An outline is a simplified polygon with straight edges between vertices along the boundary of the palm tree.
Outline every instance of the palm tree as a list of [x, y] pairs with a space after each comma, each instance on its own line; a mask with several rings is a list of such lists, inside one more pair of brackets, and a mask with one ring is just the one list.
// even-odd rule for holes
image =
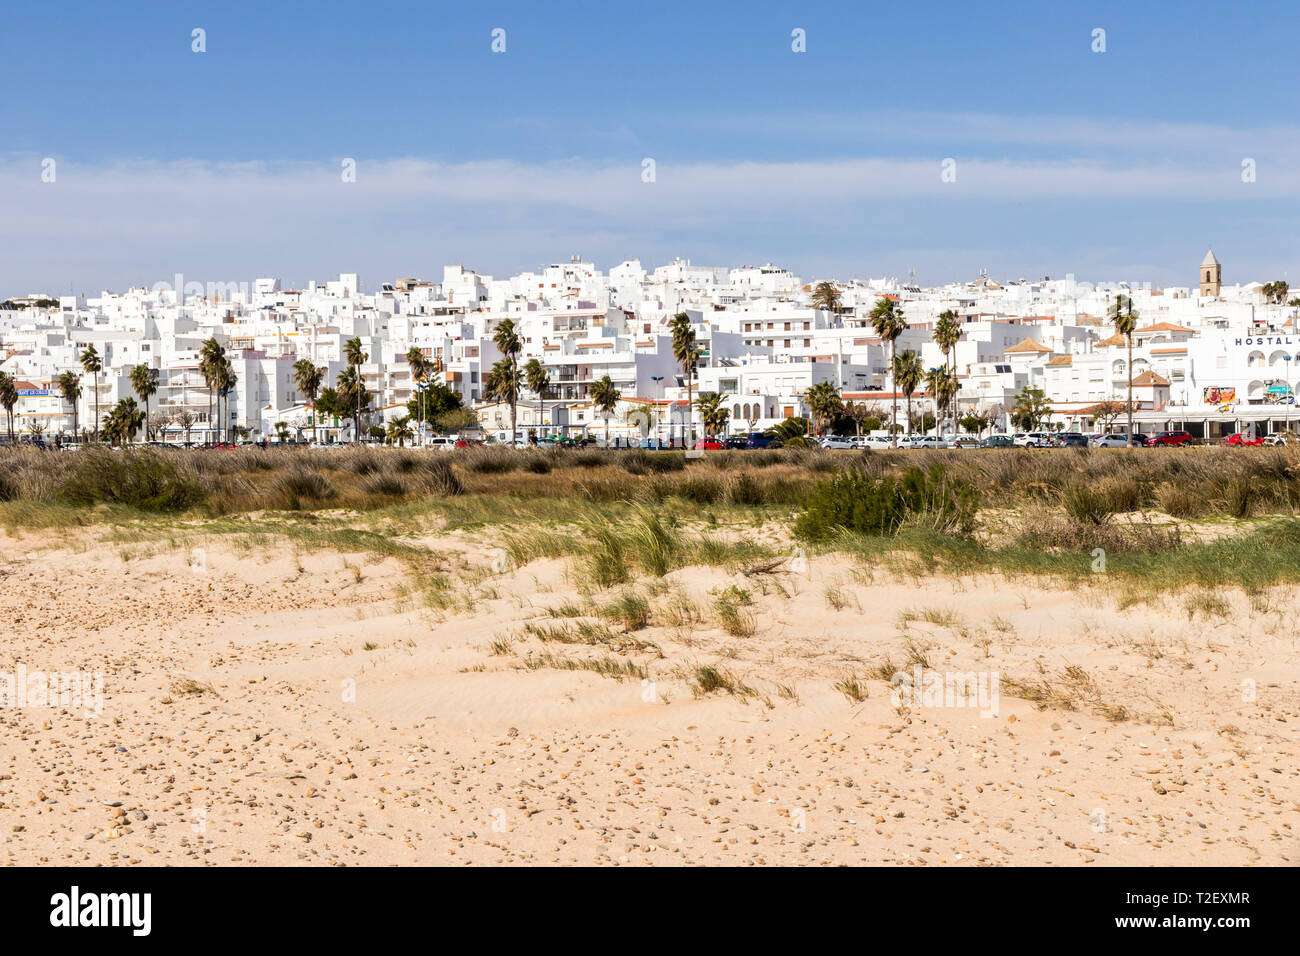
[[509, 366], [506, 373], [506, 382], [512, 386], [509, 390], [511, 432], [510, 443], [513, 448], [516, 438], [517, 410], [519, 374], [518, 359], [523, 347], [514, 320], [506, 319], [497, 325], [493, 333], [493, 341]]
[[544, 411], [545, 396], [551, 385], [549, 375], [544, 367], [537, 358], [532, 358], [525, 365], [523, 369], [526, 384], [529, 390], [533, 392], [538, 396], [539, 404], [539, 425], [543, 425], [545, 420]]
[[830, 381], [822, 381], [810, 387], [805, 397], [812, 415], [814, 433], [823, 435], [826, 426], [834, 415], [838, 413], [843, 406], [838, 387]]
[[149, 397], [157, 393], [157, 383], [149, 367], [143, 364], [139, 364], [132, 369], [130, 376], [132, 389], [135, 393], [144, 403], [145, 441], [149, 440], [148, 418], [149, 414]]
[[1137, 314], [1134, 310], [1131, 297], [1120, 293], [1116, 300], [1109, 308], [1109, 316], [1118, 334], [1126, 337], [1128, 358], [1126, 367], [1128, 382], [1127, 434], [1126, 445], [1132, 448], [1133, 436], [1133, 376], [1132, 361], [1133, 335], [1136, 328]]
[[337, 392], [339, 401], [352, 414], [354, 425], [354, 441], [360, 441], [360, 416], [363, 400], [368, 401], [368, 395], [357, 365], [349, 364], [338, 373], [337, 380]]
[[360, 404], [365, 391], [364, 380], [359, 368], [368, 360], [368, 354], [364, 351], [362, 342], [359, 337], [352, 337], [344, 344], [343, 353], [348, 366], [354, 370], [353, 377], [352, 397], [355, 397], [356, 405], [354, 415], [354, 440], [359, 442], [360, 438], [359, 428]]
[[324, 380], [325, 368], [316, 366], [310, 358], [302, 358], [295, 362], [293, 369], [294, 380], [297, 388], [312, 405], [313, 409], [312, 423], [313, 431], [313, 445], [318, 441], [316, 400]]
[[214, 417], [213, 408], [220, 371], [225, 359], [224, 349], [214, 336], [202, 341], [200, 348], [199, 370], [209, 391], [208, 422], [209, 430], [215, 430], [212, 439], [214, 443], [219, 440], [219, 429], [215, 429], [218, 420]]
[[686, 443], [688, 448], [694, 446], [693, 390], [693, 380], [700, 351], [696, 346], [696, 336], [687, 313], [682, 312], [675, 314], [670, 324], [674, 357], [681, 366], [686, 380], [688, 392], [688, 417], [690, 436]]
[[103, 368], [102, 362], [93, 344], [85, 349], [79, 358], [85, 372], [93, 375], [94, 383], [95, 429], [95, 441], [99, 441], [100, 426], [99, 421], [99, 394], [98, 377]]
[[108, 415], [105, 422], [105, 433], [114, 445], [120, 442], [129, 443], [144, 424], [144, 416], [133, 398], [122, 398]]
[[956, 378], [949, 369], [943, 366], [939, 366], [928, 371], [925, 375], [927, 387], [933, 395], [936, 406], [936, 427], [939, 428], [955, 394], [957, 386]]
[[602, 413], [605, 421], [605, 445], [609, 447], [609, 419], [621, 397], [621, 391], [616, 389], [610, 376], [606, 374], [599, 380], [593, 383], [589, 391], [589, 397], [598, 411]]
[[708, 391], [700, 393], [697, 406], [706, 437], [716, 437], [719, 433], [730, 421], [730, 414], [724, 403], [725, 397], [721, 392]]
[[513, 428], [514, 420], [514, 409], [519, 392], [523, 386], [522, 372], [510, 359], [504, 358], [494, 363], [485, 380], [484, 395], [486, 399], [500, 403], [510, 403], [512, 410], [512, 427], [510, 444], [512, 448], [516, 440]]
[[817, 284], [813, 291], [812, 304], [814, 308], [827, 310], [838, 314], [841, 303], [841, 293], [831, 281], [824, 281]]
[[63, 401], [72, 406], [73, 420], [73, 427], [72, 431], [74, 438], [79, 434], [78, 403], [82, 393], [79, 376], [70, 370], [62, 372], [58, 380], [58, 387]]
[[[940, 313], [933, 334], [933, 339], [940, 348], [944, 358], [945, 367], [950, 368], [955, 379], [956, 374], [955, 347], [961, 337], [961, 329], [956, 312], [949, 309]], [[956, 430], [955, 415], [954, 417], [954, 433]]]
[[[906, 397], [906, 414], [909, 433], [912, 421], [911, 402], [913, 393], [923, 378], [924, 372], [918, 355], [910, 348], [893, 359], [892, 374], [896, 393], [898, 388], [902, 388]], [[895, 421], [896, 419], [896, 394], [895, 396]], [[895, 436], [894, 447], [897, 447], [897, 440]]]
[[226, 441], [230, 436], [229, 417], [229, 397], [237, 383], [238, 379], [228, 358], [223, 356], [222, 361], [216, 372], [216, 377], [218, 404], [218, 411], [221, 415], [222, 403], [224, 399], [224, 413], [221, 419], [221, 425], [226, 434]]
[[424, 412], [423, 408], [424, 392], [423, 388], [419, 386], [426, 382], [431, 366], [420, 348], [413, 346], [408, 349], [406, 356], [413, 385], [417, 387], [418, 398], [417, 405], [418, 418], [422, 434], [424, 423]]
[[7, 417], [7, 429], [10, 445], [15, 442], [13, 423], [14, 408], [18, 399], [18, 395], [15, 381], [12, 376], [0, 370], [0, 407], [4, 407]]
[[400, 447], [404, 447], [404, 441], [414, 439], [414, 434], [409, 425], [410, 416], [403, 416], [391, 421], [387, 428], [387, 440], [390, 444], [396, 441]]
[[[896, 342], [907, 326], [900, 307], [894, 299], [881, 298], [873, 308], [869, 316], [873, 329], [882, 342], [889, 344], [891, 352], [890, 367], [893, 371], [897, 365]], [[897, 393], [898, 383], [895, 378], [892, 403], [891, 433], [893, 437], [893, 447], [898, 448], [897, 432], [893, 429], [897, 419]], [[907, 392], [910, 401], [911, 388]]]

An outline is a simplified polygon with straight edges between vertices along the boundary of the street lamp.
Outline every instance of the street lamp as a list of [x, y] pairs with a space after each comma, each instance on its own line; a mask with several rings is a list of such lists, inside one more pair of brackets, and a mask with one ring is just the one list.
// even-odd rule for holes
[[[662, 401], [663, 392], [662, 385], [665, 376], [661, 376], [650, 376], [651, 380], [655, 382], [657, 391], [656, 408], [658, 411], [658, 406]], [[656, 446], [662, 446], [661, 433], [661, 412], [656, 417]]]
[[1289, 433], [1289, 410], [1290, 406], [1294, 401], [1294, 392], [1290, 376], [1290, 365], [1293, 358], [1291, 354], [1283, 353], [1282, 358], [1286, 362], [1287, 372], [1287, 393], [1284, 397], [1284, 433]]

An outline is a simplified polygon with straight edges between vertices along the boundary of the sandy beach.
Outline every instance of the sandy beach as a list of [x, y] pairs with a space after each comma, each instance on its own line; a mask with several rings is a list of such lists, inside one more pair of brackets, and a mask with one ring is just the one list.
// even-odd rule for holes
[[[0, 709], [0, 788], [5, 864], [199, 865], [504, 864], [1283, 865], [1300, 860], [1300, 720], [1294, 587], [1259, 596], [1224, 589], [1217, 613], [1200, 613], [1176, 597], [1124, 606], [1102, 588], [1050, 589], [991, 577], [907, 579], [830, 554], [747, 573], [697, 566], [594, 594], [569, 560], [541, 559], [516, 567], [495, 550], [493, 536], [457, 530], [420, 539], [456, 570], [458, 600], [438, 608], [422, 598], [400, 560], [355, 552], [225, 540], [124, 542], [90, 532], [70, 538], [17, 530], [0, 539], [0, 610], [8, 624], [0, 671], [84, 671], [102, 675], [102, 709], [32, 705]], [[915, 658], [936, 672], [994, 675], [994, 707], [901, 704], [879, 672], [886, 659], [896, 668]], [[591, 611], [624, 592], [645, 598], [646, 627], [611, 624]], [[569, 669], [565, 661], [605, 658], [629, 662], [626, 674]], [[730, 684], [704, 692], [697, 677], [705, 665]], [[584, 621], [605, 628], [587, 645], [574, 629]], [[737, 605], [739, 621], [715, 615], [720, 599]], [[1007, 687], [1050, 689], [1027, 700]]]

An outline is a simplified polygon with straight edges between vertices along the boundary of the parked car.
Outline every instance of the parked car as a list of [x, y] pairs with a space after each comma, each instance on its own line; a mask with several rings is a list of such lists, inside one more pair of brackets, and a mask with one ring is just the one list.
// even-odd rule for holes
[[[1092, 447], [1126, 447], [1128, 443], [1126, 433], [1115, 433], [1102, 436], [1092, 442]], [[1141, 433], [1133, 433], [1133, 447], [1143, 446], [1149, 436]]]
[[655, 437], [647, 437], [642, 439], [638, 442], [637, 447], [642, 449], [659, 450], [666, 448], [667, 444], [663, 439]]
[[1014, 444], [1018, 447], [1047, 447], [1051, 444], [1049, 434], [1045, 432], [1033, 432], [1031, 433], [1018, 433], [1014, 439]]
[[979, 441], [979, 447], [984, 448], [1009, 448], [1014, 446], [1014, 441], [1011, 435], [1000, 433], [994, 433]]
[[437, 450], [450, 450], [456, 446], [459, 439], [442, 436], [429, 438], [426, 443], [427, 447]]
[[1145, 443], [1148, 447], [1163, 446], [1172, 446], [1176, 447], [1192, 444], [1193, 436], [1187, 431], [1163, 431], [1148, 438]]
[[965, 449], [982, 447], [980, 440], [973, 436], [968, 435], [954, 436], [949, 443], [951, 448], [960, 448]]
[[1088, 447], [1088, 439], [1082, 433], [1072, 432], [1063, 432], [1052, 437], [1052, 444], [1057, 447]]
[[1294, 443], [1286, 433], [1277, 433], [1264, 437], [1264, 444], [1271, 446], [1282, 446]]
[[819, 444], [824, 448], [829, 449], [854, 449], [856, 446], [852, 439], [838, 436], [825, 436], [819, 440]]
[[1258, 446], [1264, 444], [1264, 439], [1244, 433], [1235, 433], [1227, 439], [1226, 444], [1230, 445], [1245, 446]]
[[948, 447], [946, 442], [942, 437], [933, 435], [915, 435], [908, 438], [909, 443], [907, 447], [915, 449], [939, 449]]
[[721, 450], [725, 448], [725, 444], [722, 440], [715, 438], [703, 438], [696, 441], [694, 448], [696, 450]]
[[459, 438], [454, 441], [453, 447], [457, 449], [476, 447], [481, 447], [485, 444], [482, 440], [467, 438]]
[[748, 440], [747, 436], [732, 436], [724, 439], [724, 446], [728, 449], [734, 450], [745, 449], [748, 447]]
[[760, 448], [780, 448], [784, 446], [782, 440], [774, 436], [759, 434], [748, 435], [747, 443], [747, 447], [751, 449]]

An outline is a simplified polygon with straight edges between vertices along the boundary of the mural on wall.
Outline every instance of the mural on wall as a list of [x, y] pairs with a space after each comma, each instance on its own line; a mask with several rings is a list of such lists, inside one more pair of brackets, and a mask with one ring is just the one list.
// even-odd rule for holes
[[1235, 402], [1236, 398], [1236, 391], [1235, 387], [1208, 386], [1203, 389], [1203, 400], [1206, 404], [1219, 405], [1226, 405]]
[[1263, 399], [1265, 404], [1294, 404], [1294, 397], [1292, 388], [1287, 382], [1280, 380], [1272, 380], [1264, 383], [1265, 387]]

